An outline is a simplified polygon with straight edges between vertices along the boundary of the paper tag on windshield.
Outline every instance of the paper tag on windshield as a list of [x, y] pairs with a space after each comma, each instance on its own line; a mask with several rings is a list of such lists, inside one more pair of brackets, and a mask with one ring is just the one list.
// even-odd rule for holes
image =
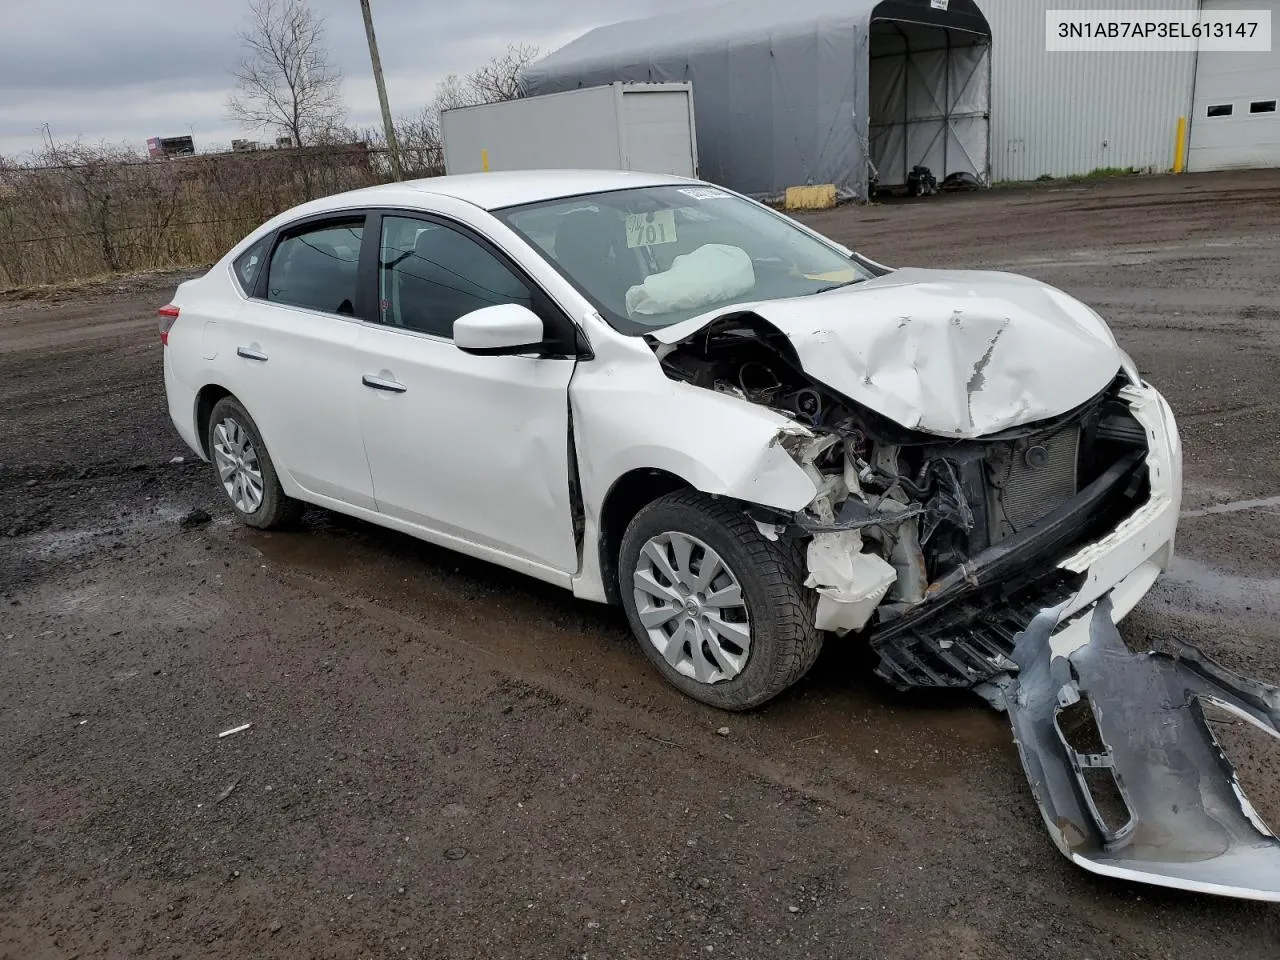
[[674, 209], [665, 209], [646, 214], [638, 214], [628, 215], [626, 219], [626, 228], [628, 247], [633, 248], [658, 245], [675, 242], [677, 239]]
[[731, 195], [721, 190], [711, 188], [695, 187], [693, 188], [681, 188], [679, 192], [696, 200], [728, 199]]

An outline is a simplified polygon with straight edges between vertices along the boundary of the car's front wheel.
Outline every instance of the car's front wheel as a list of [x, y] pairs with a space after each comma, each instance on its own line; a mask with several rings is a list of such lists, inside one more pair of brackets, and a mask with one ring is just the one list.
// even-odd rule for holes
[[222, 486], [239, 518], [248, 525], [262, 529], [270, 529], [288, 524], [300, 515], [303, 505], [285, 494], [256, 424], [240, 402], [233, 397], [227, 396], [218, 401], [213, 408], [208, 425], [208, 450]]
[[640, 511], [625, 531], [619, 557], [619, 586], [627, 616], [644, 652], [669, 682], [695, 699], [726, 710], [746, 710], [766, 702], [801, 678], [812, 666], [820, 650], [823, 636], [814, 626], [815, 597], [803, 587], [803, 552], [796, 543], [768, 540], [744, 514], [727, 503], [691, 490], [662, 497]]

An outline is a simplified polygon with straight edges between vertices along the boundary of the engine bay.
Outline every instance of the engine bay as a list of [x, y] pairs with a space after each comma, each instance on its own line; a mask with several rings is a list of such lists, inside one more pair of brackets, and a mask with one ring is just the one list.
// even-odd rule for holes
[[[757, 516], [789, 536], [810, 538], [810, 584], [823, 594], [850, 602], [853, 595], [835, 582], [860, 580], [873, 588], [858, 598], [858, 613], [826, 627], [840, 633], [887, 625], [925, 603], [944, 584], [991, 551], [1033, 538], [1038, 525], [1065, 508], [1123, 458], [1147, 451], [1145, 434], [1118, 393], [1129, 382], [1122, 373], [1100, 394], [1060, 417], [976, 439], [950, 439], [907, 429], [833, 391], [804, 372], [789, 339], [754, 314], [723, 318], [679, 344], [655, 347], [664, 372], [669, 378], [771, 408], [806, 428], [780, 440], [820, 492], [807, 508], [788, 518]], [[1144, 468], [1136, 465], [1122, 492], [1120, 509], [1132, 510], [1145, 496]], [[840, 569], [839, 555], [852, 552], [860, 570]], [[1100, 526], [1081, 518], [1078, 542]], [[1109, 506], [1097, 516], [1114, 523], [1116, 511]]]

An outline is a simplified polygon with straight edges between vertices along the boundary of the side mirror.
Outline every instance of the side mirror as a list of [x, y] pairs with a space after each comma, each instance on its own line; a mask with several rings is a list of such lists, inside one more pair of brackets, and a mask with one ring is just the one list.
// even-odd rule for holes
[[518, 304], [502, 304], [476, 310], [456, 319], [453, 326], [453, 339], [456, 346], [465, 352], [483, 355], [498, 355], [530, 352], [544, 341], [545, 333], [542, 320], [528, 308]]

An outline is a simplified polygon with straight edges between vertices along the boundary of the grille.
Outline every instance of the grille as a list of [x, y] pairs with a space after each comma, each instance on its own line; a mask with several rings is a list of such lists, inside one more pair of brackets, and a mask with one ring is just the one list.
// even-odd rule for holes
[[1078, 452], [1081, 432], [1079, 427], [1069, 427], [1054, 433], [1010, 444], [997, 457], [989, 457], [991, 472], [991, 538], [994, 543], [1033, 524], [1073, 497], [1078, 491]]
[[969, 601], [939, 616], [939, 620], [923, 623], [919, 627], [884, 640], [872, 639], [873, 646], [881, 658], [875, 673], [900, 690], [915, 687], [948, 687], [967, 688], [1018, 668], [1011, 658], [1017, 641], [1041, 610], [1058, 605], [1076, 594], [1082, 583], [1081, 576], [1058, 571], [1048, 577], [1023, 587], [1004, 597], [995, 594]]

